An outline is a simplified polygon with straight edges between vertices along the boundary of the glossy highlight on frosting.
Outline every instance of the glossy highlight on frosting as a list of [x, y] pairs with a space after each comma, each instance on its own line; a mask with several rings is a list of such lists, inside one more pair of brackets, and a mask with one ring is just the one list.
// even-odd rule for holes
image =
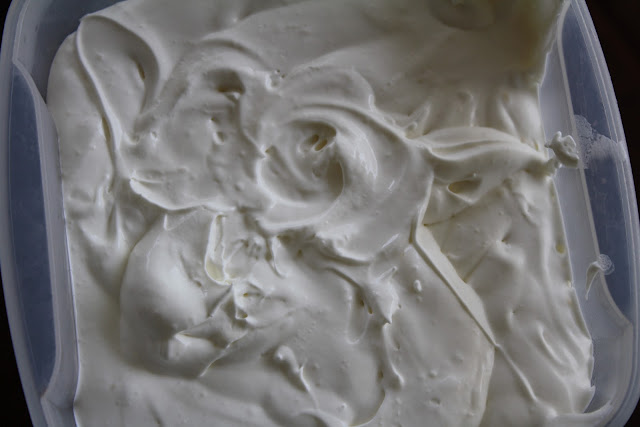
[[563, 228], [552, 177], [560, 163], [572, 163], [571, 141], [558, 135], [547, 145], [542, 131], [537, 91], [561, 1], [390, 1], [129, 0], [85, 17], [57, 53], [50, 76], [48, 102], [59, 132], [65, 208], [76, 309], [80, 374], [74, 410], [79, 425], [441, 426], [552, 425], [564, 416], [579, 418], [591, 399], [592, 345], [573, 289]]

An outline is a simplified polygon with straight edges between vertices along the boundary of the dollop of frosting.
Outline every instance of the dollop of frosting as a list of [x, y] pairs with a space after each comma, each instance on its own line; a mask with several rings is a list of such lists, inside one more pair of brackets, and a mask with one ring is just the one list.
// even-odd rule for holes
[[541, 425], [561, 415], [581, 413], [591, 399], [591, 344], [573, 288], [548, 153], [544, 152], [536, 92], [545, 48], [562, 2], [548, 1], [535, 10], [526, 2], [363, 1], [168, 1], [130, 0], [86, 17], [58, 51], [50, 76], [48, 102], [59, 131], [66, 215], [78, 322], [80, 377], [74, 410], [79, 424], [110, 423], [133, 425], [279, 425], [423, 425]]

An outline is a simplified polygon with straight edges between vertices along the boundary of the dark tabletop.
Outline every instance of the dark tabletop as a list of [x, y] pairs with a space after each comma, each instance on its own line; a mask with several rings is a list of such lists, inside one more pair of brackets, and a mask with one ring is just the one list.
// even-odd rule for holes
[[[636, 20], [640, 13], [640, 3], [636, 0], [616, 0], [608, 1], [586, 0], [596, 28], [611, 76], [620, 112], [628, 146], [636, 189], [636, 193], [640, 194], [640, 25]], [[4, 408], [0, 417], [3, 425], [20, 427], [31, 425], [14, 358], [4, 304], [4, 298], [0, 292], [0, 366], [3, 370], [0, 381], [3, 394]], [[626, 426], [640, 425], [640, 404], [634, 412]], [[7, 7], [3, 4], [0, 8], [0, 18], [4, 24]]]

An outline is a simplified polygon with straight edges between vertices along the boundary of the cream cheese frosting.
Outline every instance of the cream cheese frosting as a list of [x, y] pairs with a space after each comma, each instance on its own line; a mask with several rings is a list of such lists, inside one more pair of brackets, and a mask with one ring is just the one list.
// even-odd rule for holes
[[592, 344], [574, 291], [553, 175], [560, 162], [573, 164], [575, 143], [559, 134], [545, 147], [537, 95], [546, 53], [563, 1], [354, 0], [346, 1], [228, 0], [128, 0], [83, 18], [79, 27], [62, 45], [51, 69], [47, 101], [59, 132], [65, 210], [77, 321], [79, 378], [74, 410], [78, 425], [440, 426], [555, 425], [564, 417], [582, 413], [591, 399]]

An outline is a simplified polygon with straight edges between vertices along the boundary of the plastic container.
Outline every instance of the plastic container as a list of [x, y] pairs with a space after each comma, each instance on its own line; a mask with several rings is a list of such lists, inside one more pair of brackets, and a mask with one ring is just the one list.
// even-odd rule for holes
[[[75, 426], [72, 407], [77, 377], [77, 360], [75, 326], [64, 227], [56, 133], [44, 101], [49, 70], [55, 52], [65, 37], [76, 29], [82, 15], [111, 5], [115, 0], [14, 0], [7, 17], [2, 43], [0, 66], [0, 257], [6, 303], [16, 357], [33, 424], [37, 426]], [[609, 400], [613, 408], [606, 425], [622, 427], [633, 411], [640, 393], [639, 362], [639, 295], [640, 263], [638, 214], [627, 149], [611, 82], [590, 16], [583, 0], [573, 0], [559, 24], [558, 39], [550, 53], [541, 93], [544, 127], [548, 137], [559, 131], [575, 137], [581, 151], [583, 167], [574, 170], [561, 168], [556, 179], [567, 234], [575, 285], [587, 324], [594, 340], [595, 364], [593, 379], [597, 392], [589, 409], [596, 409]], [[587, 300], [588, 279], [594, 279]], [[600, 272], [592, 263], [600, 258]]]

